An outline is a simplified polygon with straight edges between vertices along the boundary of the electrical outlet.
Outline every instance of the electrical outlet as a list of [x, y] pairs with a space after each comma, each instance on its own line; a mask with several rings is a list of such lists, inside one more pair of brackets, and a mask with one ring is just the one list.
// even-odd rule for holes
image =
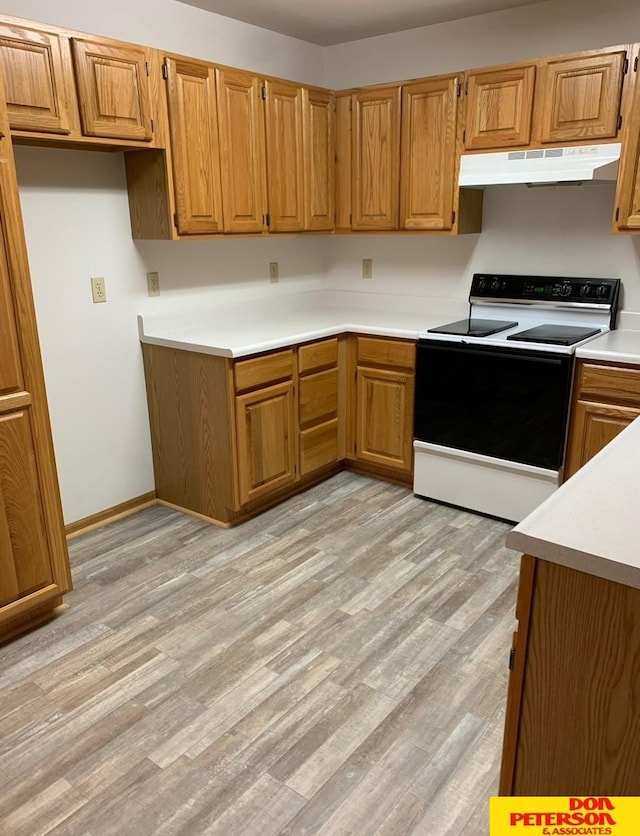
[[102, 277], [91, 277], [92, 298], [94, 303], [102, 303], [107, 301], [106, 296], [106, 292], [105, 279]]
[[278, 262], [271, 262], [269, 265], [269, 275], [271, 283], [277, 283], [279, 280], [279, 267]]
[[371, 279], [373, 275], [373, 259], [362, 259], [362, 279]]
[[148, 295], [151, 297], [155, 297], [160, 295], [160, 287], [159, 276], [158, 272], [148, 272], [147, 275]]

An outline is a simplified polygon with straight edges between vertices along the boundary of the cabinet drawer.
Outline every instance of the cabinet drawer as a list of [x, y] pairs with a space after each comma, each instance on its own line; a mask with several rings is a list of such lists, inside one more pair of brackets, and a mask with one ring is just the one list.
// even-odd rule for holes
[[234, 363], [235, 388], [236, 392], [244, 391], [291, 377], [293, 373], [293, 351], [289, 349], [284, 351]]
[[338, 369], [331, 369], [326, 371], [320, 372], [301, 379], [299, 383], [299, 420], [301, 425], [324, 418], [332, 417], [337, 413], [338, 405]]
[[357, 337], [357, 358], [358, 364], [370, 364], [413, 369], [415, 365], [415, 343], [408, 341], [387, 340], [367, 337]]
[[578, 389], [581, 397], [589, 399], [596, 399], [640, 406], [640, 369], [601, 366], [587, 363], [581, 366]]
[[338, 422], [336, 418], [300, 433], [300, 467], [302, 476], [337, 462], [338, 458]]
[[302, 346], [298, 350], [298, 356], [299, 372], [301, 375], [322, 368], [337, 365], [338, 357], [338, 338], [331, 339]]

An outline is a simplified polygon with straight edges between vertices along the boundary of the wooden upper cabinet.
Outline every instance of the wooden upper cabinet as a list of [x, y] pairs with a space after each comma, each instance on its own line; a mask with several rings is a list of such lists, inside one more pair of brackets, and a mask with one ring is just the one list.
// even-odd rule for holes
[[333, 230], [335, 223], [335, 95], [328, 91], [303, 88], [304, 125], [304, 165], [305, 187], [305, 230]]
[[71, 132], [71, 123], [69, 111], [70, 103], [73, 99], [73, 79], [70, 73], [65, 74], [63, 64], [60, 38], [55, 34], [5, 23], [0, 25], [0, 65], [4, 75], [10, 126], [14, 130], [63, 134]]
[[352, 96], [352, 228], [360, 230], [375, 229], [397, 229], [398, 222], [400, 152], [400, 86], [360, 91]]
[[24, 385], [15, 318], [14, 302], [10, 284], [6, 260], [0, 256], [0, 396], [5, 396], [13, 392], [17, 392], [23, 389]]
[[280, 81], [266, 81], [266, 132], [269, 229], [274, 232], [284, 232], [303, 231], [305, 224], [303, 130], [303, 87]]
[[616, 211], [615, 226], [621, 230], [640, 230], [640, 74], [637, 63], [640, 46], [636, 45], [632, 65], [632, 76], [633, 92], [629, 114], [623, 127], [622, 153], [616, 193]]
[[166, 62], [167, 90], [178, 232], [182, 234], [213, 233], [220, 232], [223, 227], [223, 221], [215, 73], [215, 68], [208, 64], [168, 58]]
[[92, 40], [73, 38], [72, 45], [83, 133], [89, 136], [146, 141], [152, 140], [150, 73], [150, 50], [141, 46], [122, 44], [106, 40]]
[[243, 233], [263, 231], [266, 199], [265, 166], [265, 139], [262, 94], [263, 84], [261, 79], [248, 73], [227, 69], [216, 69], [223, 201], [224, 231]]
[[472, 71], [468, 74], [466, 83], [467, 109], [464, 145], [466, 149], [497, 149], [516, 146], [524, 146], [530, 144], [536, 66], [532, 64], [484, 71]]
[[455, 180], [457, 109], [457, 92], [458, 80], [455, 75], [404, 86], [402, 92], [402, 126], [400, 226], [409, 229], [451, 229], [453, 222], [453, 211]]
[[537, 123], [542, 143], [611, 138], [616, 138], [618, 128], [626, 50], [582, 57], [556, 59], [543, 63], [539, 72], [536, 91]]
[[336, 159], [335, 170], [335, 224], [336, 230], [351, 230], [352, 202], [352, 94], [336, 95], [335, 106], [336, 125], [335, 136], [335, 155]]

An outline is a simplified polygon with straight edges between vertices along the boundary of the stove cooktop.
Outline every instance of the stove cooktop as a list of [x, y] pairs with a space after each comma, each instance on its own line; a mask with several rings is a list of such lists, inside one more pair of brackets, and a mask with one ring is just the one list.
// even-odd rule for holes
[[429, 329], [428, 333], [438, 333], [452, 335], [483, 337], [492, 335], [509, 329], [517, 326], [519, 322], [502, 320], [474, 318], [472, 317], [444, 325]]
[[533, 342], [554, 345], [572, 345], [584, 339], [601, 333], [602, 328], [589, 328], [556, 324], [544, 324], [507, 336], [506, 339], [512, 341]]

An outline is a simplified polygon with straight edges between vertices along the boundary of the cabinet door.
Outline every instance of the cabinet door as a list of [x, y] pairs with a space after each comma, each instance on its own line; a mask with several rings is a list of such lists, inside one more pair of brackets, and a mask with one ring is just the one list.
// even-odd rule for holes
[[637, 63], [639, 47], [636, 46], [632, 63], [633, 95], [629, 115], [623, 128], [622, 152], [617, 187], [615, 224], [618, 229], [640, 230], [640, 74]]
[[367, 90], [354, 94], [352, 104], [353, 179], [352, 184], [352, 229], [396, 229], [398, 225], [400, 150], [400, 87]]
[[261, 79], [239, 71], [218, 69], [216, 73], [219, 117], [224, 225], [224, 232], [258, 232], [263, 231], [266, 199], [264, 134], [264, 121]]
[[457, 109], [457, 76], [451, 76], [404, 86], [402, 92], [402, 136], [400, 226], [409, 229], [452, 229], [455, 180]]
[[540, 69], [537, 83], [536, 102], [541, 142], [559, 142], [594, 139], [615, 138], [617, 134], [626, 51], [579, 58], [559, 59], [547, 62]]
[[71, 131], [68, 92], [61, 54], [60, 40], [57, 35], [2, 23], [0, 27], [0, 64], [4, 76], [10, 127], [14, 130], [67, 134]]
[[241, 505], [293, 483], [296, 478], [294, 396], [294, 383], [290, 381], [236, 397], [236, 410], [239, 494]]
[[150, 53], [145, 47], [73, 38], [72, 44], [83, 133], [89, 136], [146, 141], [152, 140], [150, 83], [149, 82]]
[[411, 472], [412, 465], [414, 374], [395, 371], [358, 367], [356, 377], [356, 455], [357, 459], [404, 472]]
[[218, 124], [215, 82], [215, 69], [210, 65], [171, 59], [166, 60], [168, 89], [167, 87], [178, 231], [183, 234], [204, 233], [214, 233], [222, 230], [222, 196], [218, 139]]
[[269, 228], [274, 232], [303, 231], [305, 221], [304, 200], [303, 137], [303, 92], [301, 87], [284, 82], [270, 82], [266, 82], [266, 131]]
[[584, 401], [578, 401], [575, 407], [569, 441], [565, 478], [569, 477], [600, 451], [636, 418], [640, 415], [640, 410], [635, 408], [595, 403]]
[[305, 186], [305, 229], [329, 231], [334, 229], [335, 221], [335, 126], [334, 121], [335, 99], [334, 94], [327, 91], [305, 89], [303, 91], [304, 113], [304, 164]]
[[467, 101], [467, 112], [464, 144], [466, 149], [489, 149], [528, 145], [530, 143], [534, 88], [536, 69], [534, 64], [489, 71], [470, 72], [466, 81]]

